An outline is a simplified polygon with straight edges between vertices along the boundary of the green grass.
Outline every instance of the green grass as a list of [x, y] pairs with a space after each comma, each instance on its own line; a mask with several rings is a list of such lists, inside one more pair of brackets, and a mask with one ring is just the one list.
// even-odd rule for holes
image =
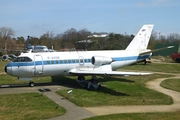
[[164, 80], [161, 84], [162, 87], [173, 90], [180, 92], [180, 79], [166, 79], [168, 80]]
[[[125, 77], [104, 77], [106, 78], [101, 77], [99, 78], [99, 82], [104, 86], [99, 90], [92, 90], [90, 91], [83, 89], [76, 83], [75, 78], [68, 77], [66, 80], [69, 86], [74, 86], [73, 92], [69, 95], [67, 92], [69, 91], [67, 90], [61, 90], [57, 91], [57, 93], [63, 96], [79, 106], [87, 107], [94, 106], [98, 106], [119, 105], [153, 105], [172, 104], [172, 99], [168, 96], [145, 87], [145, 82], [146, 82], [153, 79], [163, 77], [169, 77], [169, 75], [162, 75], [154, 74], [156, 75], [143, 76], [139, 76], [133, 77], [135, 76]], [[61, 80], [61, 77], [56, 77], [52, 79], [57, 79]], [[63, 78], [62, 81], [64, 81]]]
[[142, 113], [126, 114], [119, 114], [107, 115], [94, 117], [85, 119], [83, 120], [179, 120], [180, 118], [179, 113], [180, 115], [180, 112], [175, 112], [169, 113], [169, 112], [167, 113]]
[[[13, 77], [9, 75], [5, 74], [0, 74], [0, 85], [9, 84], [27, 84], [30, 82], [28, 81], [21, 81], [16, 78], [18, 77]], [[38, 78], [34, 78], [33, 81], [36, 83], [51, 82], [52, 82], [50, 75], [49, 77], [40, 77], [38, 81]]]
[[180, 71], [180, 64], [176, 63], [168, 64], [152, 63], [145, 65], [144, 65], [140, 63], [139, 64], [129, 65], [131, 66], [122, 67], [121, 69], [117, 69], [119, 70], [123, 69], [124, 70], [132, 70], [147, 71], [162, 72], [169, 73], [179, 73]]
[[9, 62], [11, 61], [0, 61], [0, 73], [4, 73], [5, 72], [4, 69], [5, 65]]
[[[47, 98], [48, 97], [41, 95], [43, 94], [35, 93], [28, 93], [24, 94], [16, 94], [0, 95], [0, 119], [3, 120], [22, 120], [26, 119], [27, 120], [34, 120], [45, 119], [57, 116], [63, 115], [65, 112], [65, 110], [61, 107]], [[58, 106], [58, 109], [55, 108]]]

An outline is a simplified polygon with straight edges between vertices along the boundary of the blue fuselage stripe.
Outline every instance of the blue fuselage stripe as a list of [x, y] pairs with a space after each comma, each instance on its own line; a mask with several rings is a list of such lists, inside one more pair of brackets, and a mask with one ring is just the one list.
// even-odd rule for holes
[[[91, 59], [83, 59], [83, 61], [81, 61], [78, 59], [71, 59], [73, 60], [68, 59], [66, 60], [44, 60], [43, 62], [41, 61], [35, 61], [35, 64], [33, 60], [33, 62], [9, 62], [11, 63], [7, 64], [7, 67], [12, 66], [10, 67], [17, 66], [28, 66], [41, 65], [45, 65], [60, 64], [79, 64], [83, 63], [83, 64], [87, 63], [91, 63]], [[142, 60], [150, 57], [150, 55], [145, 55], [143, 56], [135, 56], [123, 57], [119, 57], [111, 58], [116, 62], [124, 61], [137, 60]]]

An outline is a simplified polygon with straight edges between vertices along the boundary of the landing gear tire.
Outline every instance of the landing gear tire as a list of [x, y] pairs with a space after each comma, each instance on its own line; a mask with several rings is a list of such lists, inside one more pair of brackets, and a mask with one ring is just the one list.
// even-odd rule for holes
[[29, 86], [32, 87], [34, 87], [35, 83], [34, 85], [34, 82], [29, 82]]
[[78, 80], [83, 80], [84, 82], [85, 78], [84, 76], [83, 76], [78, 76]]

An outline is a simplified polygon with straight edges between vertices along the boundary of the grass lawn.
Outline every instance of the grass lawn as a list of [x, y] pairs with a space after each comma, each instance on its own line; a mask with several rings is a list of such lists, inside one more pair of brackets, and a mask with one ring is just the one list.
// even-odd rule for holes
[[180, 92], [180, 79], [166, 79], [168, 80], [164, 80], [161, 84], [162, 87], [173, 90]]
[[66, 82], [65, 84], [64, 81], [65, 81], [63, 78], [56, 76], [58, 77], [52, 77], [52, 79], [59, 79], [59, 81], [63, 80], [62, 81], [64, 85], [68, 85], [74, 87], [73, 91], [70, 95], [66, 93], [69, 91], [67, 90], [61, 90], [57, 91], [57, 93], [63, 96], [79, 106], [87, 107], [94, 106], [98, 106], [119, 105], [157, 105], [168, 104], [172, 104], [172, 99], [166, 95], [163, 94], [147, 88], [145, 87], [145, 83], [150, 80], [157, 78], [165, 77], [169, 77], [169, 75], [163, 75], [153, 74], [155, 75], [142, 76], [116, 77], [101, 77], [100, 76], [99, 81], [103, 86], [100, 90], [90, 90], [90, 91], [80, 88], [78, 84], [74, 79], [76, 79], [77, 78], [70, 77], [66, 78]]
[[[47, 98], [48, 97], [41, 95], [43, 94], [35, 93], [28, 93], [24, 94], [16, 94], [0, 95], [0, 119], [3, 120], [25, 120], [23, 119], [30, 120], [35, 120], [51, 118], [52, 117], [59, 116], [65, 113], [65, 110], [61, 107]], [[55, 108], [58, 106], [58, 109]]]
[[5, 65], [9, 62], [11, 61], [0, 61], [0, 73], [4, 73], [5, 72], [4, 69]]
[[[0, 85], [11, 84], [27, 84], [30, 82], [25, 80], [24, 81], [18, 80], [18, 78], [17, 77], [13, 77], [9, 75], [5, 74], [0, 74]], [[52, 80], [50, 76], [48, 77], [40, 77], [38, 81], [38, 78], [34, 78], [34, 80], [32, 80], [36, 83], [47, 82], [52, 82]]]
[[146, 71], [151, 71], [158, 72], [173, 73], [179, 73], [180, 71], [180, 64], [176, 63], [167, 64], [153, 63], [149, 63], [145, 65], [144, 65], [141, 63], [137, 64], [131, 65], [130, 66], [122, 67], [121, 69], [117, 69], [119, 70], [123, 69], [124, 70], [131, 70]]

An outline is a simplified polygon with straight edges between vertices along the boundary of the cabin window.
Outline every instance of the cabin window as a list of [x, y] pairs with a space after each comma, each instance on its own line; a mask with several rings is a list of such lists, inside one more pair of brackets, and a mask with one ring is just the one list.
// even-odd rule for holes
[[63, 63], [62, 59], [61, 61], [60, 59], [60, 63]]
[[88, 62], [91, 62], [90, 58], [89, 60], [88, 58]]
[[64, 59], [64, 63], [67, 63], [66, 59], [65, 61]]
[[53, 59], [51, 63], [54, 64], [54, 63]]
[[68, 63], [71, 63], [71, 60], [68, 60]]
[[56, 64], [58, 64], [58, 60], [56, 60]]
[[75, 63], [75, 60], [73, 58], [72, 62]]
[[50, 61], [47, 61], [47, 64], [50, 64]]
[[76, 63], [79, 63], [79, 61], [80, 60], [76, 59]]

